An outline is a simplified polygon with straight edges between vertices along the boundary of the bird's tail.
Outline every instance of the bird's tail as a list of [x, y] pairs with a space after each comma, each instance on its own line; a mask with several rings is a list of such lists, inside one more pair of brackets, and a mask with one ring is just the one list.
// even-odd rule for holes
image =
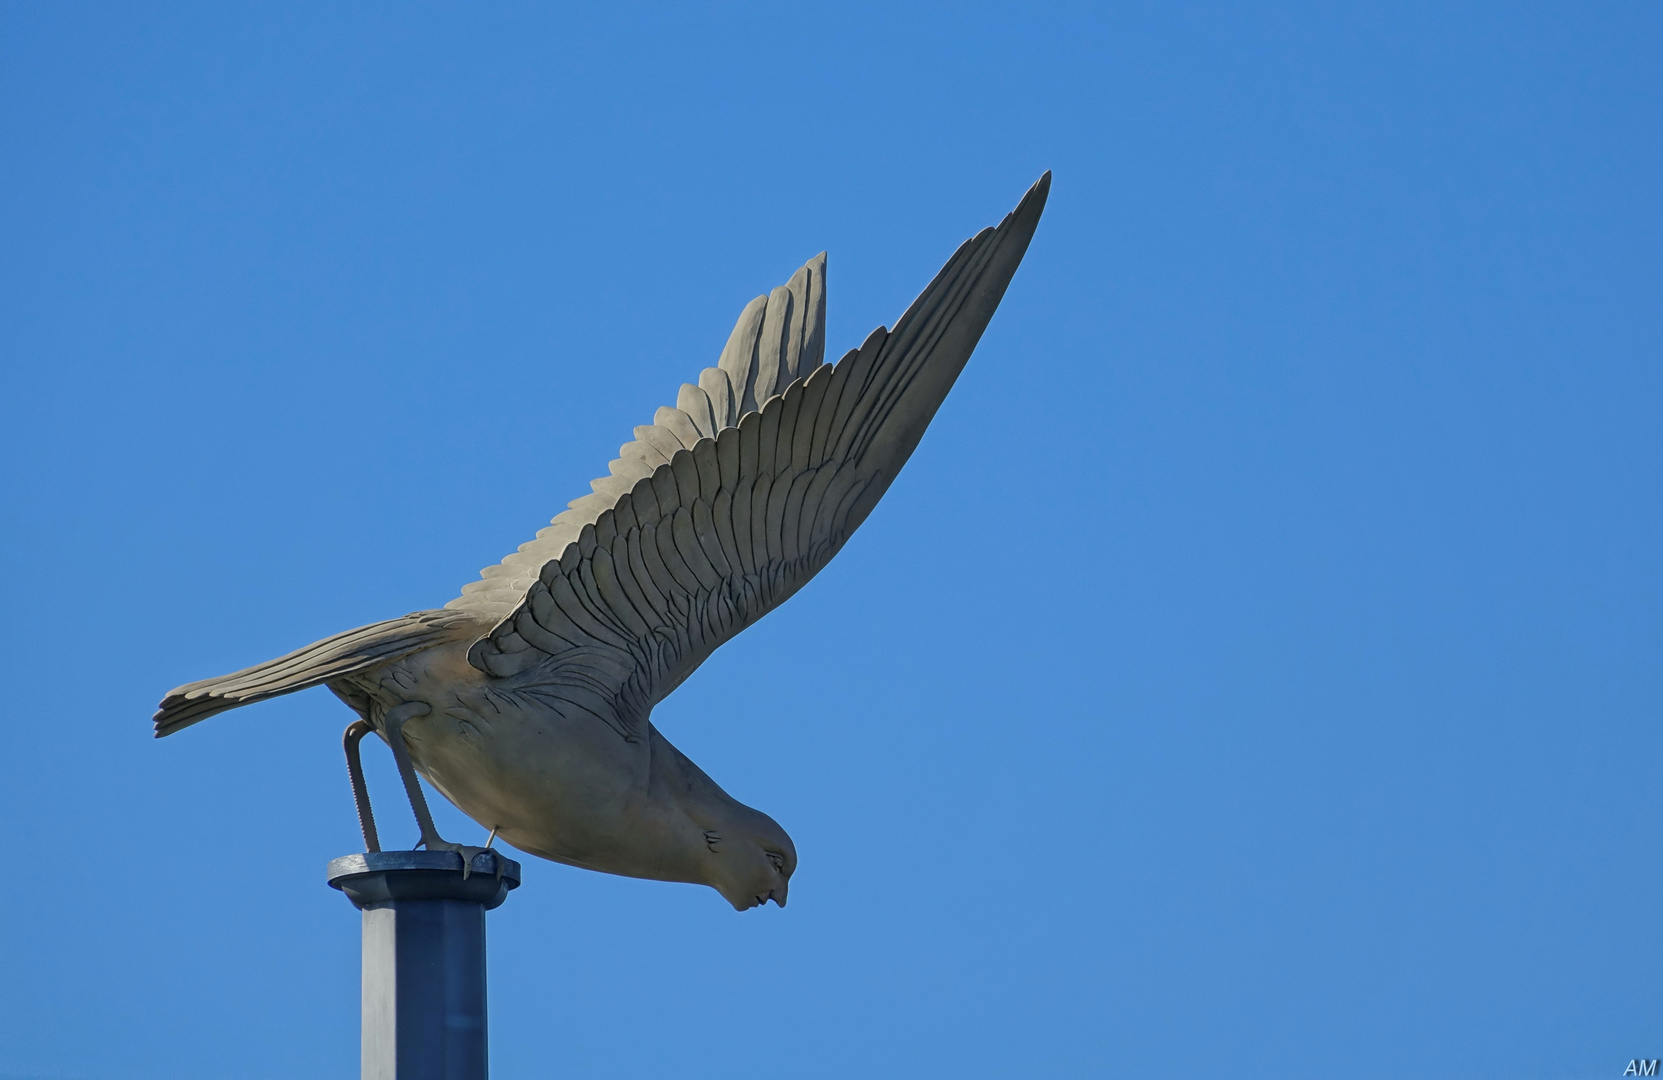
[[460, 611], [424, 611], [350, 630], [322, 640], [287, 655], [237, 672], [180, 686], [166, 695], [153, 719], [158, 739], [213, 715], [229, 709], [316, 686], [367, 667], [389, 662], [450, 640], [465, 625], [477, 631], [472, 617]]

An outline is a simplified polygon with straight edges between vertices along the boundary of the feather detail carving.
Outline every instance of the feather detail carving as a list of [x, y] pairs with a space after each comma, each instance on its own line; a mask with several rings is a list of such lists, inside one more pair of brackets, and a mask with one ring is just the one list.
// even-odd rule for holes
[[601, 716], [627, 740], [643, 736], [651, 709], [721, 644], [789, 598], [835, 555], [876, 503], [909, 456], [976, 345], [1029, 243], [1049, 188], [1047, 175], [1003, 222], [965, 242], [890, 331], [881, 327], [834, 365], [824, 364], [825, 255], [809, 261], [785, 284], [745, 306], [715, 366], [705, 369], [625, 445], [604, 476], [545, 529], [447, 605], [495, 624], [467, 653], [474, 668]]

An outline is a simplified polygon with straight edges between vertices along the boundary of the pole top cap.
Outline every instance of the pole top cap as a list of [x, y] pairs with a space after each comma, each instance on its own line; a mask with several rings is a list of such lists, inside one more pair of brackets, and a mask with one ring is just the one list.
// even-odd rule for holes
[[454, 900], [478, 903], [489, 911], [505, 901], [508, 891], [520, 886], [520, 864], [491, 850], [474, 855], [466, 878], [462, 877], [463, 861], [459, 852], [410, 850], [361, 853], [336, 858], [328, 864], [326, 878], [328, 885], [341, 891], [360, 909], [399, 900]]

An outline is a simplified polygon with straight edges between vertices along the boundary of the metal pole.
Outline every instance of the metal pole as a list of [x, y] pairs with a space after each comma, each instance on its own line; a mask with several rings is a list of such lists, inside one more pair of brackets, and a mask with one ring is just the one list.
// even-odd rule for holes
[[343, 892], [363, 914], [361, 1075], [364, 1080], [486, 1080], [488, 1074], [485, 912], [501, 904], [520, 879], [520, 864], [489, 851], [474, 857], [468, 878], [462, 878], [462, 857], [455, 852], [395, 851], [357, 854], [332, 860], [328, 868], [327, 883]]

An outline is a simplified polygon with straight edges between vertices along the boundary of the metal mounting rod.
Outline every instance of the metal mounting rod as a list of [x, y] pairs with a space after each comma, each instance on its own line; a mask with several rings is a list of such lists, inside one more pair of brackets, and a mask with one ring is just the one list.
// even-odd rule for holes
[[343, 735], [343, 747], [348, 765], [349, 774], [360, 824], [368, 853], [379, 853], [381, 849], [361, 763], [360, 741], [374, 729], [367, 721], [358, 720], [347, 727]]
[[344, 893], [363, 913], [361, 1076], [365, 1080], [486, 1080], [488, 1073], [485, 912], [499, 906], [520, 880], [520, 864], [489, 850], [474, 857], [468, 878], [461, 877], [462, 856], [450, 851], [365, 852], [332, 860], [328, 867], [327, 882]]

